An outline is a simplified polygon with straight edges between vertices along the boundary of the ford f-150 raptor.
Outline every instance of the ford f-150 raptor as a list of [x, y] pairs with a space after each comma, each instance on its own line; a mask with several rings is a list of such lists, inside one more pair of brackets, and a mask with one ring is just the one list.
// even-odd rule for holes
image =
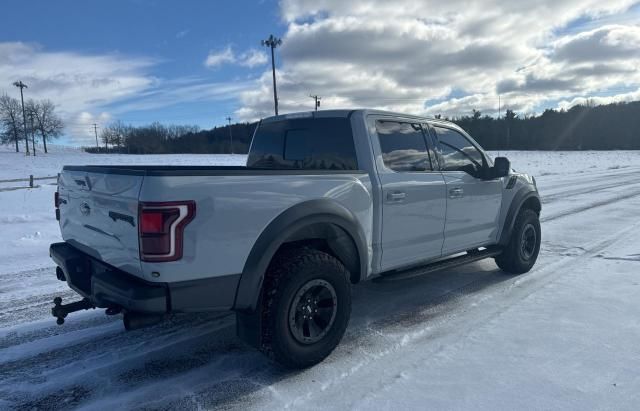
[[106, 308], [108, 314], [122, 313], [126, 330], [156, 323], [169, 313], [235, 310], [238, 336], [288, 367], [306, 367], [322, 361], [338, 345], [348, 324], [351, 308], [350, 285], [382, 276], [411, 276], [491, 257], [504, 272], [516, 274], [529, 271], [537, 259], [541, 238], [539, 218], [541, 203], [534, 178], [513, 171], [506, 157], [491, 158], [466, 132], [451, 122], [373, 110], [334, 110], [281, 115], [262, 120], [256, 129], [245, 166], [65, 166], [59, 177], [55, 206], [64, 242], [52, 244], [49, 253], [57, 265], [56, 274], [84, 299], [66, 305], [56, 297], [52, 313], [61, 325], [69, 313], [88, 308]]

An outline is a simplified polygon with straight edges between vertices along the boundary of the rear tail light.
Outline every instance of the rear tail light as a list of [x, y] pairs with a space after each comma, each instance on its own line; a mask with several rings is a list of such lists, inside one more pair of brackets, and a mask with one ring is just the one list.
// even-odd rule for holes
[[140, 255], [141, 261], [156, 262], [175, 261], [183, 257], [183, 233], [186, 226], [195, 216], [196, 207], [194, 201], [184, 201], [182, 202], [140, 203], [139, 212], [139, 235]]

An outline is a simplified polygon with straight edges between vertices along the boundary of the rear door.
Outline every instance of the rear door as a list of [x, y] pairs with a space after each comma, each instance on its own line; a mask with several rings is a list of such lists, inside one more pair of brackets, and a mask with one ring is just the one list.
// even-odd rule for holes
[[138, 231], [138, 198], [144, 175], [127, 174], [114, 174], [96, 171], [92, 172], [82, 171], [82, 167], [68, 167], [62, 172], [59, 183], [60, 203], [60, 226], [63, 239], [72, 245], [100, 260], [135, 275], [139, 275], [141, 271], [139, 256]]
[[441, 171], [446, 183], [447, 197], [446, 225], [444, 233], [443, 255], [493, 244], [497, 237], [498, 221], [502, 198], [502, 183], [500, 179], [484, 180], [481, 176], [484, 165], [485, 155], [469, 137], [453, 127], [436, 124], [434, 126]]
[[418, 122], [387, 119], [373, 119], [377, 143], [376, 166], [381, 185], [382, 209], [381, 247], [382, 251], [381, 266], [382, 271], [409, 265], [434, 258], [440, 257], [443, 240], [446, 200], [446, 188], [442, 175], [434, 169], [433, 163], [436, 159], [430, 151], [422, 126]]

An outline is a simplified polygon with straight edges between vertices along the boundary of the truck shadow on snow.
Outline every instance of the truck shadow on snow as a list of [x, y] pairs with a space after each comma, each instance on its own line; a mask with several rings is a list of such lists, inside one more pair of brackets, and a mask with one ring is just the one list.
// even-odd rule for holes
[[[37, 362], [50, 373], [52, 368], [68, 368], [70, 361], [79, 364], [91, 364], [95, 357], [112, 356], [111, 361], [103, 361], [72, 378], [61, 378], [55, 391], [39, 397], [14, 398], [16, 407], [54, 409], [91, 404], [99, 408], [107, 408], [125, 403], [127, 408], [151, 409], [240, 408], [258, 394], [259, 390], [284, 380], [303, 377], [314, 370], [292, 371], [282, 368], [243, 343], [235, 335], [235, 316], [227, 315], [197, 315], [176, 317], [160, 325], [127, 333], [119, 332], [101, 341], [66, 348], [74, 353], [69, 360], [60, 362], [51, 360], [55, 353], [49, 352], [46, 358], [32, 358], [30, 362]], [[315, 367], [339, 367], [342, 360], [366, 350], [374, 352], [387, 348], [378, 339], [426, 329], [466, 304], [466, 298], [485, 289], [513, 278], [497, 269], [491, 260], [451, 270], [427, 274], [417, 278], [395, 281], [369, 282], [353, 287], [352, 319], [341, 345], [325, 362]]]

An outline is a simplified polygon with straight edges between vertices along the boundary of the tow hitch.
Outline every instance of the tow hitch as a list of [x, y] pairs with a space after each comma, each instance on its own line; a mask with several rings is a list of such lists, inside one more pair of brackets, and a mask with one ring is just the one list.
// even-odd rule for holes
[[68, 304], [62, 305], [62, 297], [55, 297], [53, 301], [54, 305], [51, 311], [53, 316], [57, 318], [56, 322], [59, 325], [63, 325], [68, 314], [74, 312], [82, 310], [94, 309], [96, 308], [90, 300], [86, 298], [82, 300]]

